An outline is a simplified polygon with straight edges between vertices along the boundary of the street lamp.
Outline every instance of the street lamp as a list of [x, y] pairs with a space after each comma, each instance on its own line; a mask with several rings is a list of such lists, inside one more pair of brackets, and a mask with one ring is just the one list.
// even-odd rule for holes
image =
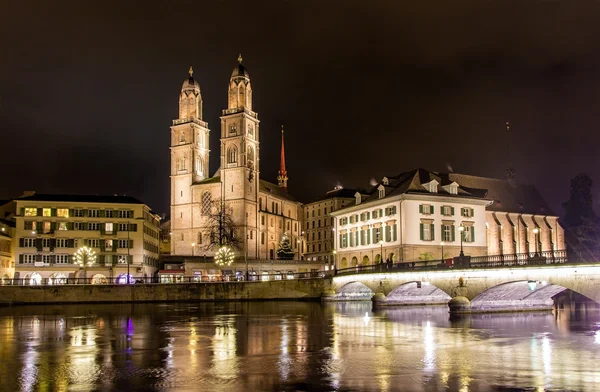
[[383, 240], [381, 240], [379, 241], [380, 247], [380, 263], [383, 263], [383, 242], [384, 244]]
[[535, 253], [534, 257], [537, 257], [538, 255], [538, 238], [539, 230], [538, 228], [534, 228], [533, 231], [534, 235], [535, 247]]
[[463, 247], [463, 240], [464, 226], [461, 224], [459, 228], [460, 236], [460, 257], [462, 257], [464, 256]]
[[336, 261], [336, 257], [337, 251], [335, 250], [332, 251], [333, 255], [332, 257], [333, 265], [331, 269], [333, 269], [335, 271], [337, 270]]
[[440, 242], [441, 248], [441, 259], [443, 263], [444, 260], [444, 248], [445, 242], [443, 241]]

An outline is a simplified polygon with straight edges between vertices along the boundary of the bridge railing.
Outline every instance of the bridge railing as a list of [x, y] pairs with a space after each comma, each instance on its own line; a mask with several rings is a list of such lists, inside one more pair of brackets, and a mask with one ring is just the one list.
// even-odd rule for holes
[[452, 258], [448, 258], [443, 260], [434, 260], [392, 263], [388, 262], [371, 265], [364, 265], [335, 270], [335, 276], [382, 272], [398, 272], [429, 271], [449, 269], [497, 268], [503, 268], [542, 265], [561, 264], [568, 263], [567, 253], [563, 250], [560, 251], [552, 251], [499, 255], [470, 257], [468, 256]]
[[[241, 282], [247, 281], [256, 282], [279, 281], [286, 280], [323, 278], [326, 274], [322, 271], [311, 271], [313, 272], [286, 273], [288, 272], [276, 273], [250, 274], [246, 277], [245, 274], [241, 275], [188, 276], [131, 277], [129, 285], [142, 284], [168, 284], [191, 283], [208, 283]], [[38, 280], [29, 278], [9, 279], [4, 279], [0, 280], [0, 285], [23, 286], [49, 286], [72, 285], [127, 285], [127, 277], [115, 277], [107, 278], [43, 278]]]

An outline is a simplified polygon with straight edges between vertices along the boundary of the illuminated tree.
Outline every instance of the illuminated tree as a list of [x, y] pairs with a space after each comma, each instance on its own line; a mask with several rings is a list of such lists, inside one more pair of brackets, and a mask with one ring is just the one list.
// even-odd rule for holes
[[232, 249], [226, 246], [222, 246], [216, 253], [214, 259], [215, 259], [215, 263], [220, 266], [229, 266], [233, 263], [235, 255]]
[[278, 259], [289, 260], [293, 259], [294, 257], [294, 252], [291, 246], [291, 242], [287, 234], [284, 234], [282, 237], [280, 242], [278, 246], [277, 255]]
[[88, 267], [93, 265], [96, 261], [96, 254], [91, 247], [83, 246], [76, 251], [75, 256], [75, 263], [82, 267]]

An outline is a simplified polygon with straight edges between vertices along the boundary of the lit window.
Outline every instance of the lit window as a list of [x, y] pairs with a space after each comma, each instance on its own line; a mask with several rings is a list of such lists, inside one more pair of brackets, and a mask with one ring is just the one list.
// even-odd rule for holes
[[113, 231], [113, 223], [105, 223], [105, 232], [108, 233], [112, 233]]
[[64, 231], [68, 230], [68, 227], [66, 222], [60, 222], [59, 225], [58, 230], [60, 231]]
[[24, 215], [27, 216], [37, 216], [37, 208], [25, 208]]
[[67, 209], [57, 209], [57, 216], [60, 217], [65, 217], [65, 218], [69, 217], [69, 210]]
[[44, 217], [48, 217], [52, 216], [52, 215], [51, 211], [52, 212], [50, 208], [43, 208], [43, 215]]
[[47, 221], [48, 222], [43, 222], [43, 233], [50, 233], [51, 229], [51, 222]]

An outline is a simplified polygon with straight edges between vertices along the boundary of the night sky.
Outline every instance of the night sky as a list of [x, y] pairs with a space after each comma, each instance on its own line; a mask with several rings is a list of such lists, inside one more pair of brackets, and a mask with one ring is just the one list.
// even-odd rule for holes
[[[504, 171], [511, 160], [519, 182], [535, 184], [560, 216], [564, 212], [559, 204], [568, 198], [570, 177], [585, 171], [596, 181], [595, 190], [600, 190], [598, 147], [600, 123], [600, 3], [592, 1], [365, 1], [335, 0], [301, 1], [164, 1], [159, 4], [126, 1], [66, 2], [0, 0], [0, 118], [2, 169], [0, 198], [18, 197], [25, 189], [44, 193], [125, 194], [140, 198], [158, 212], [169, 212], [169, 126], [177, 115], [178, 94], [192, 64], [204, 99], [204, 118], [211, 130], [211, 174], [218, 168], [221, 109], [226, 108], [228, 80], [240, 52], [252, 80], [254, 105], [261, 121], [261, 177], [275, 183], [279, 161], [280, 125], [285, 126], [287, 164], [290, 192], [302, 201], [310, 201], [336, 185], [368, 187], [369, 180], [419, 167], [504, 178]], [[505, 121], [511, 121], [512, 134], [505, 132]]]

